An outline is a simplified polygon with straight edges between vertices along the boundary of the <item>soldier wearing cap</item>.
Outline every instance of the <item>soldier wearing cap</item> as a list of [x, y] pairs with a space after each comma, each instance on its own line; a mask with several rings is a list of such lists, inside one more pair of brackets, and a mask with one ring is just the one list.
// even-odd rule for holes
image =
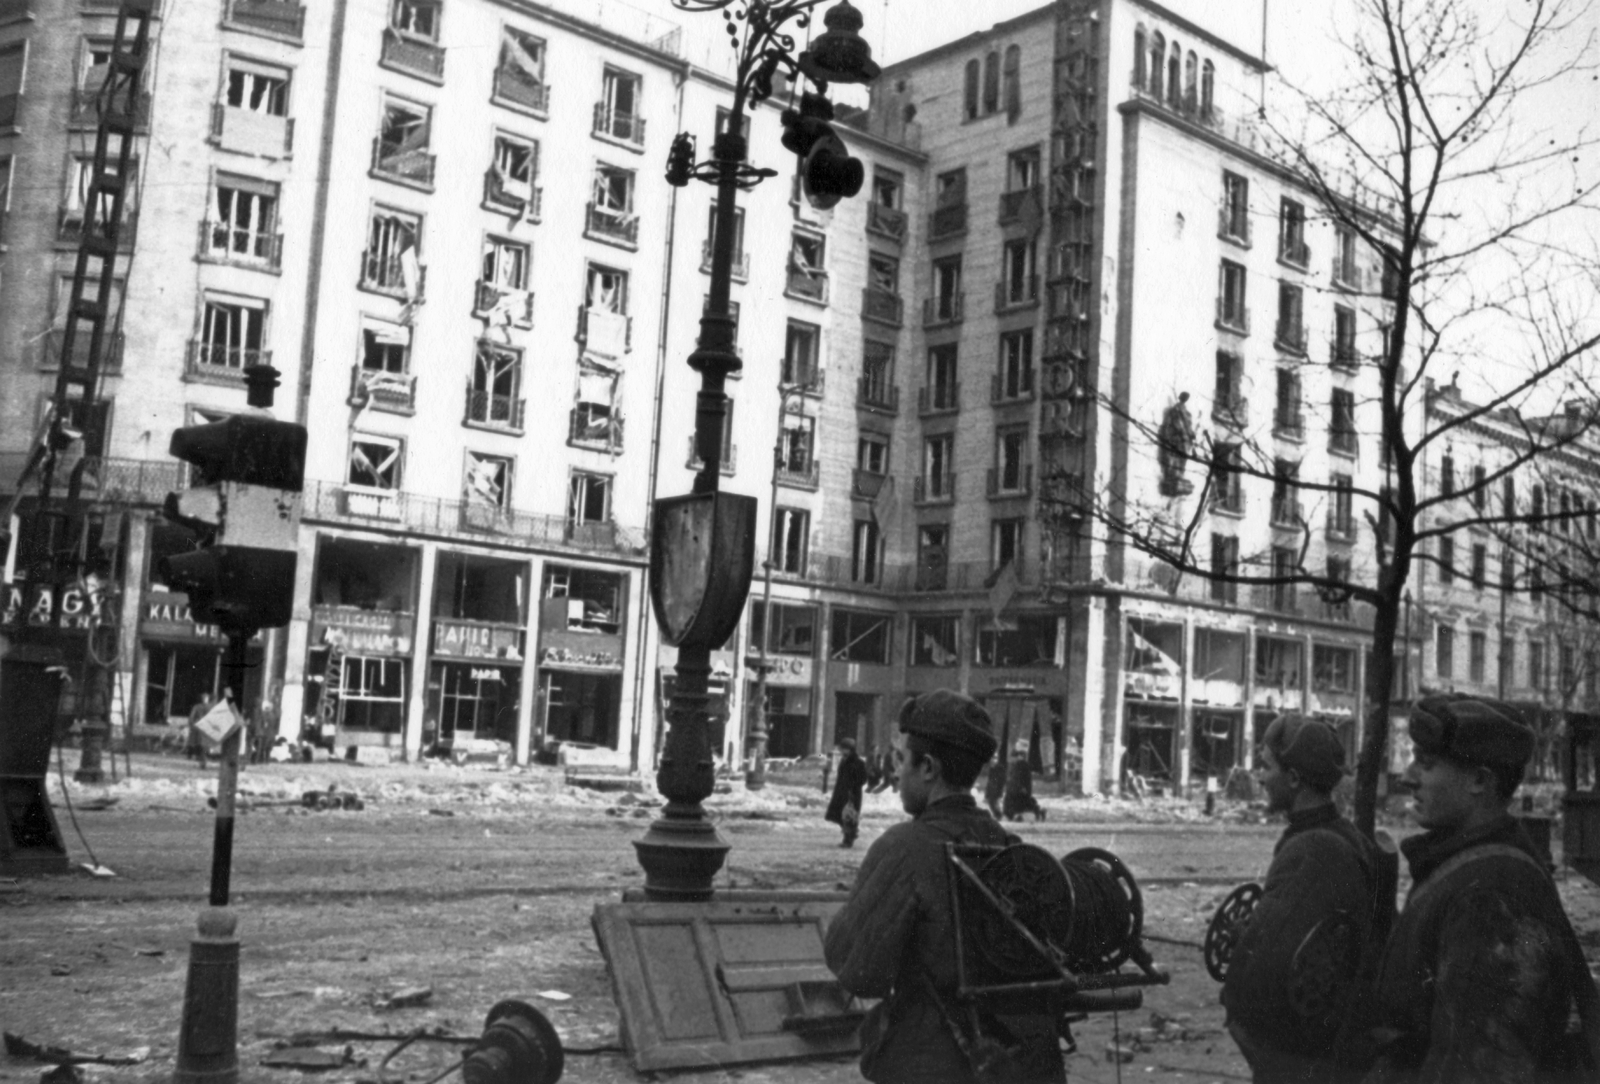
[[[865, 1078], [878, 1084], [971, 1084], [978, 1078], [963, 1049], [972, 1047], [951, 1010], [956, 989], [956, 938], [945, 843], [962, 842], [1000, 846], [1016, 841], [975, 801], [970, 788], [998, 746], [990, 718], [978, 703], [955, 691], [939, 690], [908, 700], [899, 716], [903, 745], [896, 749], [902, 805], [913, 818], [890, 828], [869, 848], [848, 901], [830, 925], [825, 938], [826, 961], [846, 990], [861, 997], [882, 999], [862, 1022], [860, 1070]], [[1054, 1020], [1040, 1019], [1018, 1024], [1010, 1017], [1007, 1043], [1017, 1055], [1014, 1079], [1020, 1084], [1066, 1080]]]
[[[1545, 863], [1507, 808], [1534, 749], [1533, 735], [1510, 704], [1438, 695], [1418, 701], [1409, 720], [1414, 757], [1402, 780], [1412, 795], [1412, 814], [1424, 831], [1401, 844], [1414, 884], [1384, 952], [1376, 993], [1378, 1060], [1369, 1082], [1448, 1082], [1564, 1079], [1587, 1059], [1591, 1078], [1597, 1018], [1594, 985]], [[1587, 1037], [1566, 1035], [1569, 1013], [1575, 1003]]]
[[[1373, 944], [1375, 926], [1385, 930], [1394, 905], [1393, 883], [1382, 876], [1383, 862], [1376, 845], [1339, 814], [1331, 793], [1345, 773], [1343, 747], [1331, 726], [1295, 715], [1280, 715], [1266, 728], [1261, 749], [1261, 779], [1269, 813], [1287, 813], [1288, 825], [1275, 847], [1262, 894], [1230, 957], [1221, 997], [1227, 1013], [1227, 1027], [1251, 1067], [1254, 1081], [1325, 1082], [1356, 1078], [1360, 1073], [1340, 1058], [1335, 1019], [1349, 1015], [1344, 1011], [1308, 1017], [1290, 991], [1296, 981], [1296, 955], [1309, 938], [1340, 936], [1359, 946]], [[1345, 1010], [1359, 1001], [1355, 970], [1333, 977]], [[1384, 883], [1389, 884], [1388, 901], [1381, 900]]]

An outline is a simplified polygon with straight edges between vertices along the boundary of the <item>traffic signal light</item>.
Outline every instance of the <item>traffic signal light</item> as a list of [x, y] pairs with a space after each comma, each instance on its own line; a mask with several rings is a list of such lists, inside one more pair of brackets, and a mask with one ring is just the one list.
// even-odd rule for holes
[[303, 426], [254, 415], [238, 415], [219, 422], [182, 428], [173, 432], [169, 452], [194, 466], [196, 487], [166, 497], [165, 516], [196, 532], [199, 549], [163, 558], [161, 570], [170, 586], [187, 594], [196, 620], [216, 624], [228, 635], [252, 633], [261, 628], [287, 625], [292, 611], [307, 434]]
[[784, 131], [780, 142], [801, 159], [799, 170], [802, 190], [809, 203], [820, 210], [830, 209], [842, 199], [855, 196], [864, 184], [865, 171], [861, 162], [849, 154], [848, 149], [831, 124], [834, 108], [823, 95], [807, 92], [802, 97], [799, 110], [785, 110], [780, 118]]

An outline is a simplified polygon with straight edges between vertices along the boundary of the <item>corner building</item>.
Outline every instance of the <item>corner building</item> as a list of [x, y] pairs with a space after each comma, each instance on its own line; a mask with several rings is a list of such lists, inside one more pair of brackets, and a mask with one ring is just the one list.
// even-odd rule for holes
[[[749, 112], [750, 159], [783, 173], [742, 197], [733, 291], [744, 372], [731, 383], [723, 487], [760, 498], [758, 566], [745, 621], [714, 663], [723, 709], [712, 740], [722, 758], [742, 757], [764, 660], [770, 755], [822, 753], [841, 735], [886, 748], [901, 698], [939, 685], [966, 689], [1064, 786], [1119, 787], [1129, 771], [1173, 787], [1248, 762], [1258, 721], [1279, 707], [1303, 707], [1357, 733], [1364, 615], [1285, 591], [1250, 594], [1174, 580], [1085, 515], [1094, 497], [1190, 515], [1199, 492], [1158, 499], [1162, 474], [1148, 435], [1184, 391], [1197, 429], [1283, 460], [1282, 486], [1241, 478], [1204, 508], [1206, 543], [1221, 566], [1271, 560], [1313, 522], [1312, 558], [1361, 576], [1366, 561], [1347, 502], [1296, 501], [1292, 478], [1369, 477], [1367, 366], [1387, 320], [1379, 258], [1337, 234], [1296, 180], [1260, 154], [1250, 126], [1261, 60], [1152, 2], [1059, 2], [884, 69], [867, 109], [838, 108], [841, 132], [868, 175], [863, 194], [820, 213], [799, 196], [778, 118], [790, 88]], [[128, 513], [120, 620], [127, 724], [161, 727], [220, 685], [219, 642], [158, 579], [157, 559], [186, 541], [153, 510], [184, 479], [164, 448], [172, 429], [244, 409], [243, 366], [268, 359], [285, 375], [276, 410], [311, 430], [294, 622], [260, 639], [263, 681], [245, 699], [277, 711], [282, 734], [310, 733], [371, 758], [504, 740], [520, 762], [563, 743], [588, 758], [651, 770], [675, 661], [650, 615], [646, 532], [651, 499], [689, 491], [696, 375], [686, 366], [708, 291], [712, 187], [669, 188], [660, 177], [674, 133], [692, 132], [704, 157], [732, 102], [728, 81], [679, 57], [676, 26], [608, 6], [594, 22], [528, 0], [393, 0], [380, 6], [218, 0], [161, 12], [107, 419], [90, 446], [103, 502]], [[114, 8], [25, 0], [0, 12], [0, 175], [10, 180], [0, 265], [0, 464], [19, 462], [53, 382], [50, 362], [92, 98]]]

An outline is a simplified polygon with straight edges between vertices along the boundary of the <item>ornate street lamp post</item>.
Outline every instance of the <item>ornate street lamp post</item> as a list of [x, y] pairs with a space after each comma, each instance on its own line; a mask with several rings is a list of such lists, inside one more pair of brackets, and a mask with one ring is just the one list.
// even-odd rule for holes
[[692, 178], [715, 184], [718, 192], [714, 226], [710, 297], [701, 320], [700, 344], [687, 361], [701, 376], [693, 441], [701, 465], [688, 496], [659, 499], [653, 516], [651, 594], [664, 641], [678, 648], [674, 691], [665, 715], [668, 728], [656, 782], [667, 803], [644, 837], [635, 842], [649, 900], [706, 900], [729, 847], [707, 819], [702, 804], [714, 785], [707, 709], [711, 651], [721, 646], [736, 627], [753, 577], [756, 498], [719, 492], [727, 377], [740, 369], [729, 302], [735, 235], [736, 196], [778, 172], [746, 164], [745, 107], [768, 98], [780, 69], [787, 77], [807, 76], [819, 92], [804, 95], [799, 112], [784, 113], [785, 145], [800, 155], [804, 191], [813, 204], [828, 206], [860, 190], [862, 170], [827, 124], [833, 114], [825, 96], [827, 83], [864, 83], [876, 77], [879, 70], [860, 35], [861, 15], [844, 0], [825, 14], [826, 31], [795, 59], [790, 56], [796, 43], [785, 27], [806, 27], [819, 0], [673, 0], [681, 10], [722, 12], [737, 57], [734, 104], [725, 130], [717, 136], [710, 162], [694, 163], [693, 137], [681, 133], [674, 143], [666, 177], [679, 187]]

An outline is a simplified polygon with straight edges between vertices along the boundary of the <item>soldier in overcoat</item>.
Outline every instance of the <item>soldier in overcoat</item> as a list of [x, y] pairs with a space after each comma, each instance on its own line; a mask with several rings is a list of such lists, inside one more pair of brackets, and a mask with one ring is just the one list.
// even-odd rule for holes
[[[1384, 952], [1376, 993], [1378, 1061], [1368, 1079], [1373, 1084], [1448, 1084], [1561, 1079], [1593, 1079], [1598, 1020], [1594, 985], [1548, 868], [1508, 808], [1534, 749], [1534, 736], [1510, 704], [1438, 695], [1415, 704], [1409, 726], [1415, 756], [1402, 780], [1412, 795], [1412, 816], [1425, 831], [1400, 843], [1414, 883]], [[1575, 1017], [1583, 1025], [1569, 1034], [1569, 1021]]]

